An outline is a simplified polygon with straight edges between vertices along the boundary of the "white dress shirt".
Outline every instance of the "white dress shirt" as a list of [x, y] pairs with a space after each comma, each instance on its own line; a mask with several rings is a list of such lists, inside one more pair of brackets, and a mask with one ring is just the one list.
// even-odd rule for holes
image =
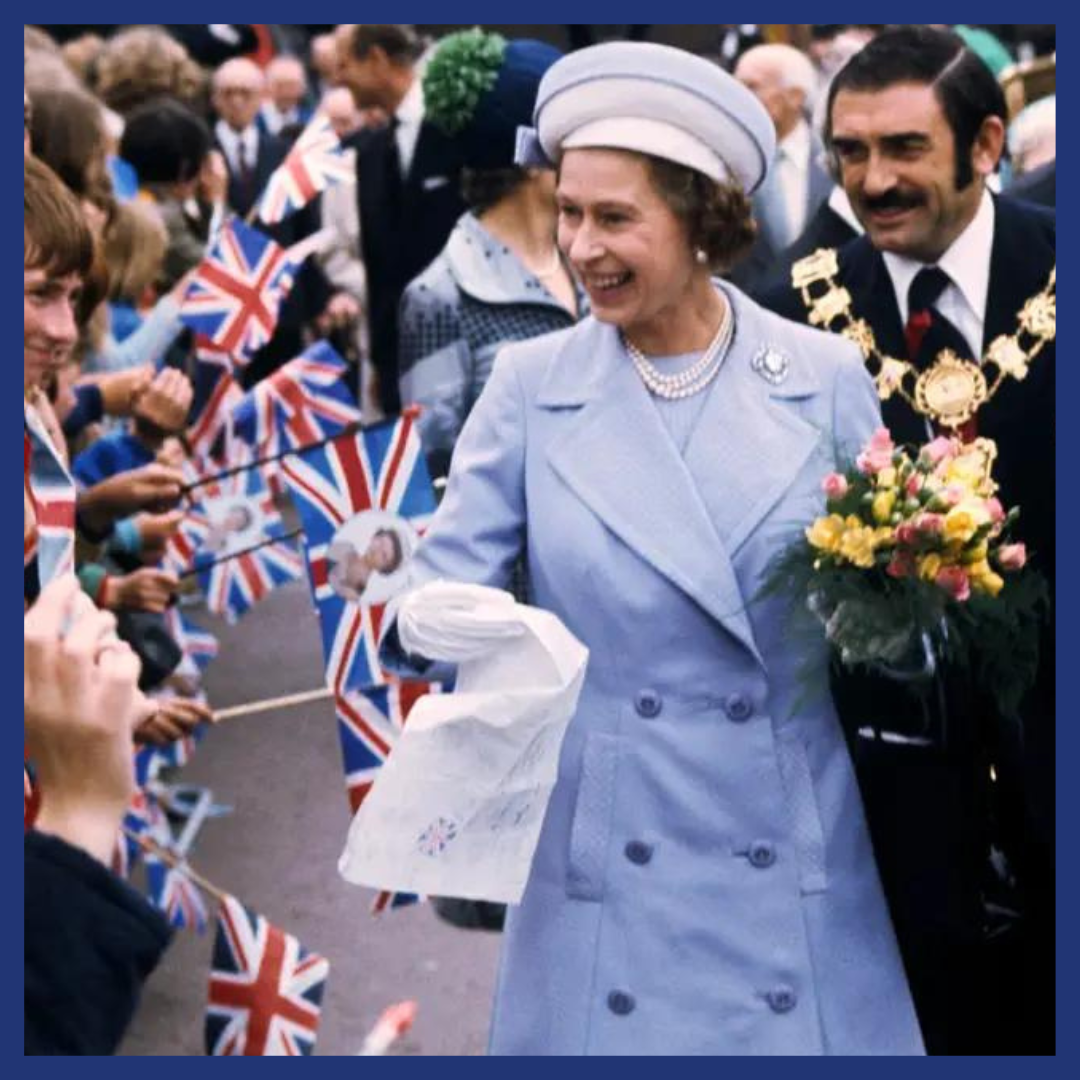
[[403, 177], [408, 176], [419, 137], [421, 124], [423, 120], [423, 97], [420, 77], [416, 77], [395, 113], [397, 124], [394, 134], [396, 139]]
[[251, 124], [241, 132], [236, 132], [223, 120], [218, 120], [215, 126], [215, 134], [227, 159], [230, 170], [237, 177], [243, 172], [243, 161], [246, 160], [253, 173], [256, 167], [258, 148], [258, 131], [255, 125]]
[[936, 309], [956, 327], [971, 349], [970, 358], [978, 362], [982, 356], [995, 216], [993, 200], [989, 192], [984, 190], [978, 211], [972, 221], [935, 264], [925, 264], [913, 259], [890, 252], [882, 254], [895, 291], [902, 323], [906, 324], [908, 317], [908, 294], [910, 286], [917, 273], [927, 265], [936, 265], [948, 274], [951, 281], [935, 305]]
[[810, 163], [812, 148], [810, 128], [805, 121], [801, 121], [778, 145], [775, 162], [778, 182], [783, 196], [788, 234], [784, 243], [791, 243], [802, 234], [806, 224], [808, 197]]
[[279, 135], [284, 127], [289, 124], [295, 124], [301, 122], [301, 115], [299, 106], [294, 106], [288, 110], [283, 112], [271, 101], [265, 101], [261, 107], [261, 115], [267, 131], [274, 136]]

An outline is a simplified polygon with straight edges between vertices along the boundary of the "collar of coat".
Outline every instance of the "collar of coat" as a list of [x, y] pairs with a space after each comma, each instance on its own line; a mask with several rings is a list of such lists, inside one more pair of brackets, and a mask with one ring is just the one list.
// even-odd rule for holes
[[[722, 285], [736, 316], [734, 337], [716, 382], [712, 385], [684, 455], [678, 453], [659, 412], [627, 356], [617, 329], [590, 318], [558, 336], [559, 346], [546, 371], [535, 403], [544, 409], [567, 411], [565, 430], [548, 447], [548, 460], [566, 484], [626, 543], [706, 609], [762, 663], [747, 610], [757, 583], [740, 586], [733, 562], [761, 522], [778, 505], [823, 438], [833, 437], [806, 419], [806, 402], [823, 391], [822, 374], [805, 331], [760, 308], [730, 284]], [[762, 376], [755, 363], [768, 348], [780, 353], [787, 362], [787, 376], [775, 385]]]
[[[484, 304], [530, 304], [563, 308], [513, 252], [487, 230], [471, 211], [459, 219], [446, 244], [447, 264], [459, 289]], [[582, 290], [578, 288], [579, 310], [586, 310], [587, 301]]]

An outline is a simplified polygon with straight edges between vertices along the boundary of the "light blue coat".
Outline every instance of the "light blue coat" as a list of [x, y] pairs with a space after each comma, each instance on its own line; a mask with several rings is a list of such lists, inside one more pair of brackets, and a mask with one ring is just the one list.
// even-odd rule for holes
[[[417, 582], [440, 578], [505, 586], [522, 545], [526, 545], [534, 603], [555, 613], [591, 651], [586, 682], [562, 749], [559, 774], [522, 904], [508, 915], [490, 1049], [499, 1054], [918, 1054], [922, 1043], [870, 847], [854, 774], [834, 710], [825, 700], [792, 712], [802, 689], [795, 671], [806, 656], [793, 647], [776, 602], [751, 604], [768, 560], [822, 510], [821, 478], [853, 454], [880, 422], [875, 392], [854, 346], [773, 316], [727, 285], [736, 314], [735, 339], [682, 459], [612, 327], [588, 318], [574, 328], [505, 348], [458, 442], [446, 496], [413, 562]], [[774, 385], [754, 368], [766, 347], [787, 360], [787, 376]], [[394, 659], [396, 634], [384, 641], [384, 657]]]

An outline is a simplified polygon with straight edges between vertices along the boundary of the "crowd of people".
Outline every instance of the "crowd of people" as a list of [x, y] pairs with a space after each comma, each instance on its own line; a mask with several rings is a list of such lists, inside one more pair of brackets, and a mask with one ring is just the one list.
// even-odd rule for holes
[[[431, 41], [407, 25], [344, 24], [336, 27], [26, 27], [24, 182], [25, 1007], [27, 1052], [113, 1052], [169, 936], [163, 917], [109, 868], [120, 820], [133, 794], [132, 746], [179, 740], [214, 715], [177, 665], [164, 617], [188, 585], [158, 564], [181, 519], [195, 391], [195, 340], [180, 318], [182, 299], [223, 220], [249, 217], [267, 182], [317, 112], [329, 118], [357, 182], [332, 186], [266, 232], [283, 247], [312, 243], [269, 339], [242, 372], [249, 388], [323, 338], [351, 363], [356, 400], [371, 421], [415, 405], [432, 476], [449, 478], [439, 511], [409, 564], [410, 591], [435, 578], [502, 588], [559, 616], [592, 654], [524, 899], [508, 913], [490, 1049], [496, 1053], [1053, 1053], [1054, 1039], [1053, 628], [1043, 631], [1037, 685], [1014, 717], [962, 686], [948, 702], [965, 734], [945, 747], [905, 737], [904, 702], [881, 671], [835, 678], [828, 702], [798, 706], [795, 666], [828, 666], [825, 640], [793, 657], [776, 608], [750, 603], [779, 543], [813, 518], [823, 475], [884, 422], [898, 443], [924, 444], [942, 428], [905, 396], [881, 394], [864, 369], [889, 362], [928, 372], [945, 352], [1002, 370], [961, 432], [995, 439], [1003, 502], [1024, 507], [1019, 532], [1053, 586], [1054, 356], [1052, 339], [1018, 376], [1006, 377], [1030, 301], [1052, 290], [1055, 267], [1053, 62], [974, 26], [716, 27], [716, 49], [699, 54], [650, 42], [650, 26], [595, 45], [581, 26], [559, 46], [471, 28]], [[418, 677], [433, 659], [414, 652], [393, 618], [417, 593], [392, 601], [382, 640], [387, 669]], [[499, 906], [443, 899], [438, 910], [457, 925], [503, 928]], [[345, 574], [352, 595], [403, 552], [373, 548]]]

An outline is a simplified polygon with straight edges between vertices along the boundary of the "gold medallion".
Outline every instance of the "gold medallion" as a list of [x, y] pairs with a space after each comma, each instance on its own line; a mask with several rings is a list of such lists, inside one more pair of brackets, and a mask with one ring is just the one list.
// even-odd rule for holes
[[918, 377], [915, 387], [915, 396], [918, 409], [936, 420], [945, 427], [955, 428], [969, 420], [987, 399], [988, 391], [986, 380], [980, 369], [972, 362], [960, 359], [951, 349], [940, 352], [936, 363]]
[[840, 266], [836, 249], [820, 248], [791, 266], [792, 286], [801, 293], [810, 325], [841, 334], [860, 348], [882, 401], [898, 396], [915, 410], [948, 428], [956, 428], [972, 418], [983, 404], [992, 399], [1007, 378], [1020, 381], [1027, 377], [1031, 363], [1056, 335], [1056, 266], [1041, 292], [1028, 299], [1018, 316], [1018, 332], [997, 337], [986, 350], [985, 363], [992, 381], [980, 366], [948, 349], [940, 351], [934, 364], [920, 375], [912, 361], [884, 355], [878, 347], [872, 326], [864, 319], [855, 317], [851, 310], [852, 298], [849, 290], [835, 281]]

